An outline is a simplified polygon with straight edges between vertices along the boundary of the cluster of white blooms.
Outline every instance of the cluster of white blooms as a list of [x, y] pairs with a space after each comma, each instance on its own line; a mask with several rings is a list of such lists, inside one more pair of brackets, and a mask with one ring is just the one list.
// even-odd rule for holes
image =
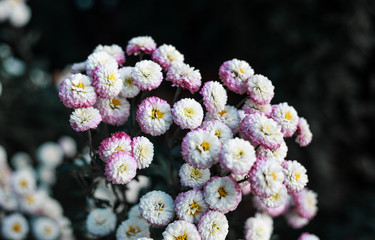
[[[110, 208], [103, 209], [98, 206], [88, 214], [86, 223], [88, 232], [94, 236], [115, 235], [117, 239], [151, 239], [150, 227], [163, 228], [163, 239], [207, 239], [225, 240], [230, 230], [230, 222], [225, 214], [236, 210], [245, 195], [252, 193], [254, 206], [260, 211], [246, 221], [244, 238], [248, 240], [257, 239], [270, 239], [273, 232], [273, 217], [284, 214], [292, 227], [301, 227], [314, 217], [317, 211], [317, 194], [306, 188], [308, 182], [307, 169], [300, 163], [287, 157], [288, 148], [284, 138], [295, 137], [297, 144], [304, 147], [312, 141], [312, 135], [308, 124], [289, 103], [271, 103], [275, 93], [275, 87], [267, 77], [259, 74], [244, 60], [235, 59], [224, 62], [219, 70], [218, 79], [202, 83], [201, 71], [184, 62], [185, 58], [174, 46], [165, 44], [158, 47], [152, 37], [142, 36], [131, 39], [126, 47], [127, 57], [140, 60], [130, 66], [125, 66], [125, 53], [118, 45], [106, 46], [99, 45], [83, 64], [74, 65], [72, 75], [60, 84], [59, 96], [65, 106], [75, 109], [70, 122], [75, 131], [103, 131], [97, 126], [101, 121], [107, 124], [120, 126], [125, 125], [124, 129], [102, 140], [97, 152], [93, 149], [91, 158], [94, 162], [96, 153], [105, 163], [105, 168], [100, 170], [112, 188], [116, 199], [112, 213]], [[137, 176], [136, 170], [145, 174], [148, 170], [158, 172], [158, 178], [151, 177], [150, 185], [156, 189], [147, 187], [137, 203], [128, 214], [127, 219], [117, 219], [128, 207], [124, 197], [117, 196], [130, 181]], [[177, 88], [174, 94], [152, 95], [163, 83]], [[246, 94], [245, 98], [236, 106], [229, 105], [228, 90], [240, 95]], [[165, 135], [166, 139], [154, 142], [157, 137]], [[181, 90], [185, 90], [183, 99], [179, 95]], [[153, 156], [157, 159], [153, 169]], [[116, 205], [120, 205], [124, 210], [118, 210]], [[166, 147], [169, 154], [164, 158]], [[168, 182], [168, 188], [161, 187]]]

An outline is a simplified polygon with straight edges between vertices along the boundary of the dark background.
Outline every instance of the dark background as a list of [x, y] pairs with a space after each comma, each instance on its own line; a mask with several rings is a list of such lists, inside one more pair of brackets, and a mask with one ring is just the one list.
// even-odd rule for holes
[[192, 1], [171, 1], [69, 0], [52, 1], [48, 0], [35, 0], [27, 2], [33, 11], [30, 23], [24, 29], [15, 29], [5, 23], [0, 25], [0, 40], [13, 48], [15, 56], [27, 63], [26, 76], [32, 68], [39, 67], [51, 74], [50, 81], [45, 87], [36, 87], [30, 84], [28, 76], [9, 79], [2, 79], [3, 94], [0, 98], [0, 143], [8, 149], [10, 155], [21, 150], [34, 154], [37, 147], [44, 141], [55, 140], [63, 134], [75, 137], [81, 146], [85, 144], [80, 136], [71, 130], [68, 121], [70, 112], [60, 104], [54, 83], [66, 65], [84, 60], [98, 44], [118, 44], [125, 49], [127, 42], [134, 36], [151, 35], [159, 46], [165, 43], [173, 45], [185, 55], [185, 62], [199, 69], [205, 81], [218, 79], [218, 69], [224, 61], [236, 58], [247, 61], [257, 73], [268, 76], [275, 86], [275, 96], [273, 103], [286, 102], [295, 107], [299, 114], [307, 119], [314, 135], [312, 143], [306, 148], [299, 148], [290, 139], [288, 158], [299, 160], [309, 171], [309, 187], [319, 194], [319, 213], [303, 230], [292, 230], [280, 219], [274, 232], [278, 239], [296, 239], [302, 231], [312, 232], [324, 239], [375, 239], [375, 156], [374, 152], [375, 128], [375, 1], [367, 0], [348, 1], [336, 0], [327, 1], [309, 0], [281, 1], [277, 0], [223, 1], [196, 0]]

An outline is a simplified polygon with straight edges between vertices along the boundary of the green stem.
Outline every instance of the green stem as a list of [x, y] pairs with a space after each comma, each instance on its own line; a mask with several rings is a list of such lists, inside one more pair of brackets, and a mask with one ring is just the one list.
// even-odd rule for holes
[[174, 96], [172, 104], [173, 103], [175, 103], [181, 91], [181, 87], [178, 87], [176, 91]]
[[247, 96], [241, 100], [236, 106], [236, 108], [240, 108], [247, 99], [249, 99], [249, 97]]

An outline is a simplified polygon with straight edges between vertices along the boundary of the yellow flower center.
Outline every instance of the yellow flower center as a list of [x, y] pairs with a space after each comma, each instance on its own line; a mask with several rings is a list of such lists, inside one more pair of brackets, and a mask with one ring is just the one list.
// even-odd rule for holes
[[240, 67], [239, 69], [242, 74], [244, 74], [244, 70]]
[[164, 113], [162, 112], [157, 109], [153, 109], [151, 114], [151, 118], [154, 119], [159, 119], [163, 117]]
[[175, 54], [173, 55], [168, 54], [167, 57], [172, 63], [176, 58], [177, 56]]
[[133, 83], [131, 77], [129, 77], [125, 79], [125, 83], [128, 85], [133, 86]]
[[175, 240], [187, 240], [188, 238], [186, 233], [184, 233], [184, 234], [177, 237], [174, 237]]
[[208, 142], [203, 142], [201, 145], [201, 146], [205, 152], [206, 151], [209, 149], [210, 144]]
[[84, 84], [81, 82], [77, 83], [79, 84], [73, 84], [75, 83], [71, 84], [75, 87], [83, 89], [85, 88]]
[[186, 116], [188, 117], [192, 117], [194, 114], [194, 112], [192, 108], [185, 108], [184, 111]]
[[137, 233], [141, 232], [140, 228], [137, 226], [133, 227], [132, 225], [129, 225], [129, 229], [126, 233], [127, 237], [135, 236]]
[[115, 81], [119, 80], [114, 76], [116, 75], [112, 74], [108, 77], [108, 80]]
[[217, 130], [214, 135], [218, 137], [221, 135], [221, 131], [219, 130]]
[[276, 180], [277, 176], [275, 173], [272, 173], [271, 176], [272, 176], [274, 181]]
[[18, 232], [17, 233], [21, 231], [21, 224], [17, 222], [17, 223], [14, 224], [12, 228], [14, 232]]
[[194, 216], [194, 217], [200, 213], [202, 208], [201, 207], [201, 206], [194, 201], [193, 202], [193, 203], [189, 205], [191, 211], [190, 215]]
[[124, 164], [121, 164], [119, 167], [119, 171], [122, 175], [123, 174], [126, 172], [127, 168], [128, 167]]
[[264, 230], [264, 228], [262, 227], [258, 229], [260, 230], [258, 231], [263, 232]]
[[28, 185], [26, 180], [22, 179], [20, 183], [20, 184], [22, 188], [26, 188]]
[[51, 228], [47, 226], [47, 227], [44, 228], [46, 234], [47, 234], [51, 233], [52, 229]]
[[115, 98], [114, 97], [111, 101], [111, 108], [114, 109], [118, 109], [119, 107], [120, 105], [121, 107], [121, 101], [119, 99]]
[[35, 200], [34, 196], [32, 195], [27, 195], [25, 198], [28, 203], [33, 203]]
[[227, 195], [227, 193], [223, 187], [220, 187], [218, 190], [219, 195], [219, 199], [223, 198], [221, 197], [226, 197]]
[[236, 155], [237, 158], [245, 156], [244, 155], [244, 151], [243, 150], [239, 150]]
[[286, 119], [291, 120], [292, 118], [292, 116], [290, 112], [288, 111], [289, 112], [285, 113], [285, 117]]
[[301, 174], [299, 173], [295, 173], [294, 175], [296, 179], [299, 179], [301, 176]]
[[195, 179], [198, 179], [202, 177], [202, 172], [198, 169], [193, 169], [191, 172], [191, 177]]
[[225, 110], [223, 110], [218, 113], [221, 117], [222, 116], [226, 113], [228, 112]]

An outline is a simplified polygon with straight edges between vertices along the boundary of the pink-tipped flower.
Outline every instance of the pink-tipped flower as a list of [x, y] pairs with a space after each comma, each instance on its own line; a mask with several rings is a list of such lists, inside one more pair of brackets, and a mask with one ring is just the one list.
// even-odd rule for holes
[[240, 128], [242, 133], [250, 139], [251, 141], [261, 145], [271, 150], [275, 150], [275, 149], [279, 148], [283, 141], [284, 141], [280, 126], [273, 120], [266, 117], [266, 116], [258, 114], [252, 114], [248, 115], [242, 120]]
[[107, 178], [107, 180], [112, 182], [114, 184], [125, 184], [131, 181], [136, 175], [137, 165], [137, 161], [128, 153], [121, 151], [122, 152], [117, 152], [111, 155], [108, 159], [105, 169], [105, 174]]
[[285, 205], [285, 203], [289, 200], [289, 196], [287, 190], [285, 186], [282, 186], [277, 193], [267, 198], [260, 198], [261, 201], [266, 207], [271, 208], [276, 208]]
[[200, 234], [199, 233], [195, 225], [189, 222], [182, 220], [178, 220], [169, 224], [165, 230], [162, 234], [163, 236], [163, 240], [173, 240], [186, 239], [201, 240]]
[[168, 70], [172, 65], [173, 64], [179, 62], [184, 62], [184, 57], [175, 47], [171, 45], [163, 44], [155, 50], [152, 54], [152, 60], [159, 64], [163, 69], [163, 70], [168, 71]]
[[303, 233], [302, 233], [300, 237], [299, 236], [298, 240], [319, 240], [319, 237], [313, 234], [312, 234], [305, 232]]
[[77, 73], [79, 74], [74, 74], [69, 77], [62, 82], [59, 87], [59, 96], [64, 105], [69, 108], [79, 108], [92, 107], [95, 103], [97, 99], [96, 93], [95, 93], [94, 89], [91, 84], [90, 78], [85, 75]]
[[244, 61], [236, 59], [232, 59], [232, 60], [227, 61], [222, 64], [219, 70], [219, 76], [222, 82], [232, 91], [238, 94], [243, 94], [247, 91], [246, 86], [246, 82], [248, 78], [254, 74], [254, 71], [246, 61]]
[[297, 129], [298, 119], [299, 119], [296, 110], [292, 107], [290, 106], [286, 103], [280, 103], [280, 104], [272, 106], [272, 112], [270, 116], [273, 120], [277, 122], [281, 128], [281, 132], [284, 134], [284, 137], [291, 137]]
[[310, 127], [306, 120], [307, 119], [300, 117], [302, 118], [299, 118], [297, 127], [298, 131], [298, 135], [296, 139], [296, 142], [302, 147], [304, 147], [311, 143], [312, 137], [312, 133], [310, 129]]
[[180, 182], [182, 186], [186, 186], [190, 187], [194, 189], [201, 189], [204, 185], [210, 178], [210, 172], [209, 168], [203, 169], [194, 168], [187, 163], [186, 163], [181, 166], [181, 167], [179, 171]]
[[219, 82], [215, 81], [210, 81], [205, 83], [200, 92], [203, 98], [203, 102], [205, 106], [207, 111], [213, 114], [223, 111], [227, 103], [227, 93], [223, 86]]
[[70, 120], [69, 121], [71, 126], [76, 132], [85, 131], [89, 129], [95, 129], [99, 124], [102, 120], [99, 110], [96, 109], [92, 107], [88, 107], [88, 108], [76, 108], [70, 116]]
[[138, 95], [140, 91], [140, 89], [134, 85], [132, 79], [131, 80], [131, 75], [133, 68], [131, 67], [124, 67], [119, 69], [120, 79], [122, 80], [123, 84], [122, 90], [120, 91], [119, 96], [121, 96], [125, 98], [132, 98]]
[[109, 99], [105, 99], [99, 98], [96, 104], [96, 106], [99, 110], [100, 113], [102, 117], [102, 121], [108, 124], [113, 125], [118, 125], [116, 126], [122, 125], [126, 122], [130, 114], [130, 105], [128, 101], [124, 98], [120, 97], [114, 97], [116, 98]]
[[148, 60], [142, 60], [144, 61], [137, 62], [135, 66], [132, 71], [131, 76], [133, 83], [136, 86], [141, 90], [144, 91], [150, 91], [156, 88], [161, 84], [163, 77], [162, 70], [160, 66], [156, 63], [152, 61]]
[[233, 178], [227, 176], [225, 177], [218, 177], [214, 176], [208, 181], [204, 187], [204, 198], [207, 203], [210, 207], [210, 209], [216, 210], [221, 212], [225, 214], [236, 209], [238, 205], [242, 198], [241, 188]]
[[226, 105], [224, 109], [224, 110], [214, 114], [207, 112], [205, 119], [205, 121], [215, 120], [219, 120], [226, 124], [232, 131], [233, 133], [234, 134], [238, 132], [241, 121], [239, 116], [238, 111], [234, 106]]
[[137, 121], [142, 131], [153, 136], [158, 136], [164, 134], [168, 130], [170, 126], [173, 122], [170, 105], [164, 100], [153, 96], [154, 97], [149, 97], [142, 101], [142, 102], [138, 107], [137, 111], [136, 116]]
[[261, 145], [261, 147], [260, 145], [256, 151], [256, 154], [257, 158], [262, 158], [273, 159], [280, 163], [281, 164], [284, 160], [287, 155], [288, 149], [287, 145], [286, 144], [283, 140], [280, 146], [280, 147], [274, 150], [271, 150]]
[[174, 104], [172, 110], [171, 110], [174, 122], [183, 129], [194, 129], [200, 126], [202, 122], [203, 118], [203, 109], [201, 105], [196, 100], [189, 98], [184, 98], [175, 103]]
[[292, 161], [285, 160], [282, 164], [284, 176], [285, 176], [284, 180], [284, 184], [288, 190], [288, 194], [291, 194], [296, 193], [302, 190], [306, 185], [308, 181], [308, 176], [307, 176], [305, 167], [300, 164], [299, 162], [295, 161], [296, 160]]
[[148, 54], [152, 54], [156, 49], [156, 44], [154, 40], [151, 37], [147, 36], [138, 36], [140, 37], [135, 37], [130, 40], [127, 45], [126, 50], [127, 55], [132, 55], [136, 56], [142, 53]]
[[135, 159], [137, 160], [138, 164], [138, 168], [141, 169], [147, 168], [151, 163], [153, 161], [154, 153], [154, 146], [151, 141], [147, 138], [143, 136], [141, 136], [133, 138], [132, 145], [132, 152]]
[[191, 190], [189, 191], [180, 193], [176, 198], [175, 201], [176, 212], [177, 216], [179, 219], [187, 221], [191, 223], [198, 223], [199, 220], [202, 215], [207, 211], [208, 207], [207, 203], [205, 202], [204, 197], [202, 191], [198, 190]]
[[311, 219], [316, 215], [318, 209], [317, 204], [317, 194], [313, 191], [305, 188], [301, 191], [293, 195], [293, 199], [296, 207], [296, 211], [298, 215], [304, 218]]
[[100, 158], [104, 161], [106, 162], [111, 155], [117, 152], [126, 152], [130, 154], [131, 154], [132, 149], [132, 145], [131, 147], [132, 142], [130, 136], [128, 135], [124, 132], [116, 132], [111, 135], [111, 137], [104, 139], [99, 146], [98, 150]]
[[210, 121], [204, 121], [201, 126], [202, 129], [207, 131], [210, 133], [215, 135], [219, 139], [221, 143], [225, 142], [225, 141], [233, 138], [233, 134], [231, 130], [226, 124], [219, 120], [214, 120]]
[[257, 74], [252, 76], [248, 79], [248, 80], [246, 85], [250, 99], [251, 99], [256, 103], [260, 105], [264, 105], [270, 103], [274, 95], [274, 86], [273, 86], [271, 81], [266, 77], [262, 75]]
[[118, 68], [118, 64], [115, 58], [109, 54], [104, 51], [98, 51], [100, 52], [95, 52], [90, 55], [86, 61], [85, 67], [86, 69], [86, 74], [91, 77], [92, 76], [92, 72], [97, 66], [107, 64], [105, 65], [110, 65], [114, 68]]
[[257, 209], [260, 211], [264, 212], [273, 217], [276, 217], [281, 215], [285, 213], [289, 210], [291, 203], [291, 198], [288, 194], [287, 197], [287, 201], [283, 202], [285, 203], [277, 207], [273, 208], [268, 207], [263, 203], [262, 202], [258, 196], [254, 196], [253, 199], [253, 203], [256, 209]]
[[285, 217], [287, 221], [288, 225], [295, 229], [299, 229], [305, 226], [309, 223], [309, 219], [307, 218], [302, 217], [297, 213], [295, 209], [293, 209], [285, 214]]
[[202, 78], [200, 73], [199, 70], [195, 69], [194, 68], [189, 66], [189, 65], [182, 62], [178, 62], [173, 64], [172, 64], [167, 73], [166, 80], [170, 81], [172, 82], [172, 86], [177, 87], [181, 87], [189, 90], [192, 94], [199, 90], [199, 89], [201, 85], [201, 80]]
[[271, 237], [273, 230], [273, 219], [269, 216], [267, 214], [261, 213], [256, 213], [255, 217], [251, 217], [246, 220], [244, 228], [245, 228], [245, 239], [248, 240], [269, 240]]
[[263, 114], [268, 117], [269, 117], [272, 111], [272, 107], [271, 104], [266, 104], [262, 105], [258, 104], [251, 99], [250, 98], [246, 100], [246, 101], [242, 107], [242, 111], [243, 109], [246, 114], [254, 114], [258, 113], [259, 114]]
[[107, 64], [103, 64], [105, 65], [100, 65], [94, 68], [92, 72], [93, 81], [93, 85], [96, 93], [102, 98], [110, 99], [116, 97], [120, 92], [122, 88], [123, 84], [121, 80], [119, 79], [120, 77], [117, 67], [113, 65]]
[[94, 53], [99, 52], [105, 52], [112, 56], [114, 58], [115, 58], [118, 64], [119, 65], [120, 65], [124, 64], [126, 60], [125, 55], [123, 50], [119, 45], [113, 44], [111, 45], [99, 45], [95, 48]]
[[225, 240], [227, 235], [229, 231], [229, 226], [228, 221], [226, 217], [223, 213], [216, 211], [207, 211], [201, 218], [198, 224], [198, 230], [201, 236], [202, 240]]

